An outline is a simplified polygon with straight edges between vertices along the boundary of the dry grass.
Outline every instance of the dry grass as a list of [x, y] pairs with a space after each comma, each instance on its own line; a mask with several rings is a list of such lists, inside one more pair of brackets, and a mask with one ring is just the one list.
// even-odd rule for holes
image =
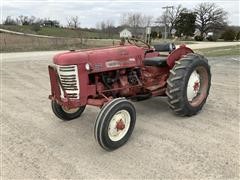
[[234, 45], [232, 46], [219, 47], [213, 48], [201, 49], [197, 49], [196, 52], [200, 54], [203, 54], [204, 56], [211, 57], [228, 56], [240, 56], [240, 45]]
[[73, 29], [65, 28], [47, 27], [42, 27], [38, 30], [40, 31], [34, 31], [33, 26], [29, 25], [20, 26], [12, 25], [0, 25], [0, 29], [1, 28], [18, 32], [20, 32], [32, 34], [45, 35], [59, 37], [72, 38], [76, 38], [80, 37], [92, 39], [103, 39], [118, 38], [119, 36], [119, 34], [117, 33], [109, 35], [108, 33], [101, 32], [96, 30], [82, 29]]
[[97, 47], [110, 46], [117, 43], [118, 42], [117, 40], [103, 39], [91, 39], [69, 38], [42, 38], [26, 36], [10, 34], [6, 33], [0, 33], [1, 38], [0, 39], [1, 48], [1, 52], [15, 52], [28, 51], [49, 50], [60, 50], [77, 49], [88, 48]]

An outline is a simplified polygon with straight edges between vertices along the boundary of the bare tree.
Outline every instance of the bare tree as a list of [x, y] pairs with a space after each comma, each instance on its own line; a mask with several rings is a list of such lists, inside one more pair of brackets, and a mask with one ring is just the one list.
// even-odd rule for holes
[[202, 36], [209, 31], [212, 31], [217, 30], [223, 27], [228, 23], [226, 23], [227, 17], [227, 12], [226, 12], [221, 8], [217, 7], [214, 3], [201, 3], [195, 8], [196, 16], [196, 26], [199, 30]]
[[126, 23], [130, 26], [134, 28], [141, 27], [142, 25], [142, 14], [140, 13], [129, 13], [128, 15], [127, 22], [129, 23]]
[[24, 21], [24, 16], [23, 15], [19, 15], [21, 16], [18, 16], [19, 21], [22, 26]]
[[29, 19], [29, 24], [31, 25], [35, 23], [36, 19], [36, 17], [35, 16], [31, 16]]
[[145, 27], [151, 26], [153, 21], [153, 16], [149, 16], [145, 15], [142, 17], [142, 26]]
[[115, 27], [114, 26], [114, 22], [112, 20], [108, 19], [109, 20], [99, 22], [96, 24], [96, 28], [102, 31], [103, 32], [108, 34], [108, 37], [111, 37], [114, 32]]
[[106, 24], [106, 30], [108, 34], [108, 37], [111, 37], [113, 33], [114, 27], [114, 22], [113, 21], [108, 19], [105, 24]]
[[98, 21], [96, 24], [96, 29], [100, 30], [101, 28], [100, 23]]
[[43, 25], [44, 23], [44, 19], [38, 18], [35, 20], [35, 24]]
[[168, 31], [168, 32], [170, 35], [172, 31], [175, 27], [176, 23], [179, 18], [181, 13], [187, 12], [187, 9], [182, 7], [181, 5], [176, 6], [178, 7], [174, 7], [169, 11], [165, 11], [161, 16], [157, 18], [157, 23], [162, 24], [163, 24], [167, 27]]
[[169, 33], [171, 33], [173, 28], [175, 28], [177, 20], [180, 18], [180, 14], [182, 13], [186, 13], [187, 11], [187, 9], [182, 7], [183, 6], [179, 5], [178, 6], [173, 8], [172, 11], [169, 11]]
[[69, 27], [71, 27], [77, 29], [78, 28], [80, 24], [79, 17], [78, 16], [74, 16], [69, 19], [67, 19], [68, 28]]
[[122, 26], [126, 26], [127, 24], [127, 20], [128, 14], [126, 13], [122, 13], [120, 20], [120, 23]]
[[75, 29], [79, 27], [80, 23], [79, 21], [79, 17], [77, 16], [71, 18], [73, 25], [73, 26]]
[[127, 13], [129, 14], [123, 13], [120, 20], [120, 24], [123, 26], [129, 26], [133, 28], [142, 27], [150, 26], [152, 24], [153, 16], [150, 16], [144, 15], [140, 13]]
[[114, 23], [113, 20], [108, 19], [105, 24], [106, 24], [106, 28], [108, 29], [109, 28], [114, 27]]
[[66, 18], [67, 23], [67, 27], [71, 28], [72, 27], [72, 23], [71, 19]]
[[[122, 14], [121, 20], [119, 21], [121, 21], [121, 25], [124, 26], [128, 26], [132, 28], [132, 30], [133, 34], [137, 35], [138, 34], [142, 34], [145, 32], [140, 32], [141, 31], [143, 30], [142, 27], [145, 27], [150, 25], [152, 20], [152, 16], [145, 16], [140, 13], [129, 13], [127, 14]], [[139, 32], [139, 33], [136, 32], [139, 31]], [[140, 31], [139, 30], [140, 28]]]
[[100, 29], [103, 31], [107, 30], [106, 29], [106, 24], [103, 20], [100, 24]]
[[28, 16], [25, 16], [21, 15], [20, 14], [19, 19], [22, 25], [29, 25], [30, 24], [30, 20]]
[[4, 25], [17, 25], [17, 23], [11, 16], [7, 16], [5, 20], [3, 22]]

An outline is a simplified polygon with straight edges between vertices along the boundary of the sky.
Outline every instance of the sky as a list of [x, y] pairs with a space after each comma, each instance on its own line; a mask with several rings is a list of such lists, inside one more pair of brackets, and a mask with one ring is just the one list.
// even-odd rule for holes
[[86, 1], [80, 0], [0, 0], [1, 16], [0, 23], [8, 16], [16, 17], [20, 15], [33, 16], [43, 18], [47, 18], [59, 20], [61, 24], [66, 25], [67, 23], [67, 18], [70, 18], [72, 16], [78, 16], [80, 20], [80, 27], [95, 27], [98, 22], [106, 20], [112, 20], [114, 23], [114, 25], [119, 25], [121, 17], [123, 13], [136, 12], [142, 13], [146, 15], [150, 15], [156, 18], [160, 16], [163, 12], [162, 7], [167, 6], [176, 6], [179, 4], [189, 9], [193, 9], [196, 5], [202, 2], [214, 2], [218, 6], [222, 8], [228, 12], [228, 23], [231, 25], [236, 25], [240, 26], [240, 21], [239, 0], [195, 0], [138, 0], [90, 0]]

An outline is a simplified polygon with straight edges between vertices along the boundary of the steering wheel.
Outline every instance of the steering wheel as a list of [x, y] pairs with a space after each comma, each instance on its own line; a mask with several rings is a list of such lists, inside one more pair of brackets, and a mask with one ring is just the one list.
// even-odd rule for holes
[[128, 43], [136, 46], [145, 48], [150, 49], [151, 48], [150, 45], [142, 40], [133, 38], [127, 38]]

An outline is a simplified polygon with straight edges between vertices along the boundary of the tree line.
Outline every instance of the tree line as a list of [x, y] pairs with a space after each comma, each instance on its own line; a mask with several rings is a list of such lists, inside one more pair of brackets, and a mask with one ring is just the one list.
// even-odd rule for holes
[[[179, 37], [186, 36], [193, 36], [197, 29], [199, 32], [197, 36], [201, 39], [206, 36], [208, 32], [214, 32], [214, 34], [219, 34], [219, 32], [227, 26], [227, 12], [213, 3], [205, 3], [207, 2], [198, 4], [195, 8], [191, 10], [184, 7], [180, 5], [173, 7], [169, 10], [163, 12], [163, 14], [156, 18], [152, 16], [147, 16], [140, 13], [125, 13], [121, 15], [120, 22], [120, 26], [130, 27], [132, 29], [132, 33], [136, 34], [139, 29], [149, 26], [155, 27], [153, 28], [152, 37], [155, 38], [160, 37], [163, 31], [157, 32], [157, 27], [166, 26], [168, 36], [174, 35]], [[97, 28], [103, 30], [111, 29], [113, 27], [113, 23], [108, 23], [103, 21], [96, 25]]]
[[[199, 4], [192, 9], [188, 9], [180, 5], [171, 8], [166, 10], [158, 17], [148, 16], [141, 13], [123, 13], [119, 21], [119, 26], [115, 26], [113, 20], [105, 20], [97, 23], [94, 30], [106, 33], [110, 37], [117, 33], [124, 28], [131, 28], [131, 32], [134, 34], [144, 33], [145, 27], [151, 26], [153, 30], [151, 36], [153, 38], [161, 38], [163, 29], [160, 28], [166, 27], [168, 37], [174, 35], [180, 37], [191, 37], [195, 35], [195, 40], [202, 40], [206, 37], [209, 32], [213, 33], [212, 40], [219, 38], [221, 36], [228, 36], [226, 39], [230, 36], [235, 37], [239, 39], [239, 32], [237, 36], [235, 30], [227, 28], [228, 22], [228, 16], [227, 12], [223, 9], [219, 7], [214, 3], [209, 3], [205, 2]], [[32, 25], [36, 27], [35, 30], [42, 26], [61, 27], [60, 22], [56, 20], [46, 19], [37, 18], [33, 16], [30, 17], [21, 15], [15, 19], [9, 16], [4, 20], [3, 24], [8, 25]], [[66, 19], [68, 28], [79, 29], [81, 26], [80, 19], [77, 15]]]
[[57, 20], [52, 20], [48, 18], [43, 18], [45, 19], [39, 18], [34, 17], [36, 16], [29, 16], [31, 17], [27, 16], [21, 15], [15, 18], [10, 17], [12, 16], [7, 16], [3, 23], [5, 25], [37, 25], [35, 24], [39, 25], [55, 27], [59, 27], [60, 26], [60, 22]]

